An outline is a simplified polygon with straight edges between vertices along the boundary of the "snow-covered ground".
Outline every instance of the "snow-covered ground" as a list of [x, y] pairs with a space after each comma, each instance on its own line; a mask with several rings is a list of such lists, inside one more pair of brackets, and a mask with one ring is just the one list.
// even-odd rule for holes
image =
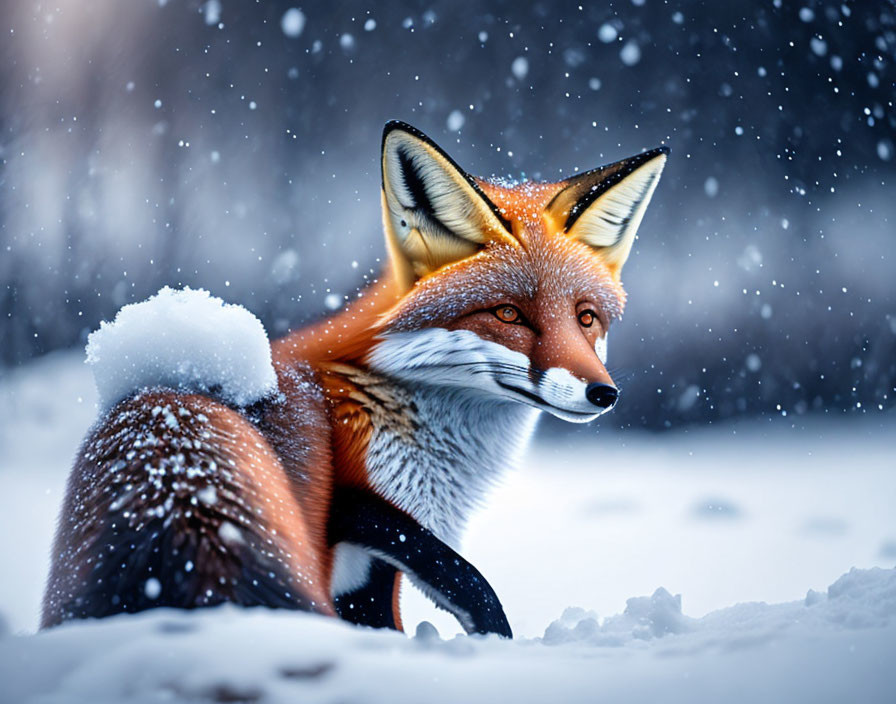
[[848, 419], [783, 418], [660, 435], [586, 427], [557, 440], [537, 439], [522, 468], [507, 480], [472, 523], [463, 553], [486, 575], [501, 598], [517, 639], [513, 642], [457, 636], [457, 624], [408, 589], [403, 601], [405, 622], [411, 635], [423, 619], [437, 626], [441, 640], [424, 624], [416, 638], [355, 628], [333, 620], [299, 614], [221, 609], [192, 613], [164, 611], [71, 625], [34, 636], [49, 547], [69, 465], [77, 444], [97, 412], [92, 378], [80, 352], [51, 355], [0, 380], [0, 702], [209, 701], [454, 701], [458, 700], [593, 701], [896, 701], [896, 510], [896, 419], [883, 413]]
[[202, 613], [179, 613], [169, 610], [59, 628], [43, 636], [0, 639], [0, 672], [9, 701], [72, 702], [121, 702], [200, 701], [225, 702], [463, 702], [468, 701], [599, 702], [892, 702], [896, 684], [892, 662], [896, 640], [896, 573], [892, 569], [850, 573], [833, 585], [828, 596], [814, 595], [809, 601], [773, 606], [750, 604], [718, 611], [698, 621], [681, 617], [676, 600], [664, 592], [630, 603], [626, 613], [600, 626], [591, 616], [571, 613], [549, 627], [543, 640], [500, 641], [497, 637], [439, 640], [431, 629], [421, 627], [412, 641], [397, 633], [359, 629], [322, 617], [229, 608]]

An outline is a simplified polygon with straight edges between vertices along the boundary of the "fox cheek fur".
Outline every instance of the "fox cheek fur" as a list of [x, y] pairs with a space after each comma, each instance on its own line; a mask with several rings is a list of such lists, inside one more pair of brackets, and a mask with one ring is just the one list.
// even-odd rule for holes
[[[609, 326], [622, 315], [625, 297], [619, 277], [668, 154], [663, 147], [554, 183], [509, 183], [472, 178], [424, 134], [401, 122], [389, 122], [384, 131], [382, 147], [383, 223], [391, 263], [382, 278], [339, 314], [273, 342], [271, 350], [279, 393], [241, 408], [216, 397], [199, 378], [194, 388], [165, 388], [148, 376], [98, 420], [76, 458], [59, 524], [44, 605], [43, 625], [165, 606], [191, 608], [225, 602], [311, 611], [377, 627], [402, 628], [397, 598], [402, 573], [472, 633], [512, 634], [499, 600], [483, 576], [457, 553], [466, 520], [501, 473], [522, 455], [540, 410], [573, 422], [590, 421], [614, 405], [619, 394], [605, 366]], [[165, 424], [167, 414], [183, 420]]]

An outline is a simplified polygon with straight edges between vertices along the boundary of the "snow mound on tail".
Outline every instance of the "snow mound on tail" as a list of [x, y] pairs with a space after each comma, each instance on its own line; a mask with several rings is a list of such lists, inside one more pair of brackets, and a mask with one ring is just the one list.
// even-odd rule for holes
[[179, 390], [211, 394], [237, 406], [248, 405], [276, 391], [277, 385], [269, 341], [262, 322], [240, 305], [228, 304], [204, 290], [176, 290], [165, 287], [144, 302], [124, 306], [111, 323], [104, 322], [88, 338], [86, 362], [92, 366], [101, 407], [107, 409], [132, 393], [144, 388], [167, 387]]

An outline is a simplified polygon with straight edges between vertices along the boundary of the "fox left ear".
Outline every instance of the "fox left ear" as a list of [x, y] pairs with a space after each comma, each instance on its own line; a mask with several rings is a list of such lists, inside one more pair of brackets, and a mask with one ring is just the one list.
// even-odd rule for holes
[[512, 241], [508, 224], [497, 207], [487, 198], [473, 178], [467, 174], [431, 140], [418, 130], [402, 122], [392, 121], [385, 125], [382, 148], [382, 170], [384, 227], [393, 267], [399, 286], [406, 290], [418, 279], [445, 265], [473, 255], [488, 242], [498, 240]]
[[639, 225], [661, 175], [669, 151], [668, 147], [660, 147], [621, 161], [586, 172], [562, 182], [562, 188], [547, 206], [545, 213], [556, 227], [570, 237], [593, 247], [609, 267], [614, 277], [619, 278], [622, 267], [628, 257]]

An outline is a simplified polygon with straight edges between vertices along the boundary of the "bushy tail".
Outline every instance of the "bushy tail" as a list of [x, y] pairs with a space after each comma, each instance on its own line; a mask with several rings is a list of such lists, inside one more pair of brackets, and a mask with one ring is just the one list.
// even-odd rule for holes
[[70, 482], [53, 552], [51, 572], [44, 603], [43, 628], [69, 619], [99, 617], [162, 606], [192, 608], [225, 602], [333, 613], [321, 579], [320, 554], [307, 530], [301, 508], [292, 495], [282, 466], [259, 431], [239, 413], [203, 396], [164, 391], [146, 392], [116, 406], [91, 434], [80, 451]]

